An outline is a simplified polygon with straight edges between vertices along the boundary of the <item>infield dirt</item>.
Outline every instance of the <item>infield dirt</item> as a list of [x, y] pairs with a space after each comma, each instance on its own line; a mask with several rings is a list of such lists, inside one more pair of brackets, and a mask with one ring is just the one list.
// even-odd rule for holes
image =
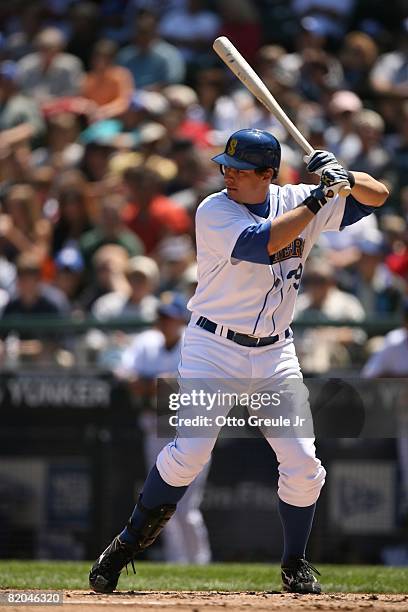
[[[408, 611], [408, 594], [354, 594], [334, 593], [318, 595], [306, 595], [283, 594], [275, 592], [221, 592], [215, 591], [199, 592], [195, 591], [185, 592], [125, 591], [107, 595], [100, 595], [87, 591], [73, 590], [64, 592], [63, 612], [68, 612], [67, 607], [72, 608], [71, 612], [107, 612], [108, 607], [115, 608], [115, 612], [120, 612], [120, 608], [134, 607], [139, 612], [150, 612], [159, 610], [188, 612], [236, 612], [262, 610], [270, 612], [286, 610], [306, 612], [347, 611], [384, 612], [399, 611]], [[22, 612], [22, 606], [0, 606], [0, 612]], [[50, 606], [34, 605], [29, 608], [34, 612], [51, 612]], [[51, 608], [58, 612], [58, 605]]]

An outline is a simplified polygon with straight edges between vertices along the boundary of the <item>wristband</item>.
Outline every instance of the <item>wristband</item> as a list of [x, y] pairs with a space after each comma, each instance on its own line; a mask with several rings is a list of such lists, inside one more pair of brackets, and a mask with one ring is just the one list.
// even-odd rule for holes
[[305, 199], [301, 205], [305, 206], [315, 215], [319, 212], [322, 207], [318, 199], [310, 195], [310, 196]]
[[347, 173], [347, 177], [350, 185], [351, 190], [355, 185], [355, 178], [352, 172], [348, 171]]

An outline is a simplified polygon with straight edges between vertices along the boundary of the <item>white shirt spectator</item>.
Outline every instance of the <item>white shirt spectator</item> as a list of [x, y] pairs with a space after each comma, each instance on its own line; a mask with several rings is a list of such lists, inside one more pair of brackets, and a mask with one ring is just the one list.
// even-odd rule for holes
[[344, 34], [348, 19], [354, 7], [355, 0], [342, 0], [340, 3], [339, 0], [293, 0], [292, 6], [292, 10], [301, 17], [308, 16], [312, 16], [319, 21], [319, 24], [327, 36], [332, 35], [340, 38]]
[[[358, 299], [354, 296], [348, 293], [333, 287], [329, 291], [319, 312], [330, 320], [339, 320], [346, 319], [354, 321], [362, 321], [365, 317], [364, 309]], [[298, 296], [296, 307], [295, 319], [302, 319], [304, 314], [308, 309], [312, 308], [313, 312], [316, 312], [311, 303], [310, 297], [306, 292]]]
[[407, 84], [408, 82], [408, 61], [407, 54], [399, 51], [395, 51], [381, 55], [372, 69], [370, 77], [373, 84], [381, 88], [381, 86], [389, 86]]
[[101, 320], [106, 320], [118, 317], [136, 317], [151, 322], [155, 321], [158, 299], [152, 295], [147, 295], [137, 304], [130, 301], [128, 296], [119, 292], [111, 292], [102, 296], [95, 301], [92, 310], [92, 315]]
[[221, 24], [219, 17], [216, 14], [209, 11], [202, 11], [193, 14], [182, 10], [176, 10], [168, 13], [162, 20], [160, 26], [160, 33], [163, 37], [172, 40], [175, 36], [180, 41], [185, 41], [187, 46], [180, 46], [180, 50], [186, 61], [190, 61], [194, 59], [195, 53], [187, 44], [199, 40], [212, 42], [217, 35]]
[[36, 53], [32, 53], [18, 61], [18, 80], [23, 92], [29, 96], [34, 98], [39, 102], [43, 102], [54, 97], [73, 96], [78, 95], [83, 74], [83, 69], [81, 61], [73, 55], [65, 53], [58, 53], [45, 73], [44, 71], [40, 54]]
[[373, 230], [377, 230], [378, 226], [378, 223], [375, 215], [370, 215], [363, 218], [353, 225], [345, 227], [344, 229], [339, 232], [330, 231], [319, 235], [318, 246], [324, 249], [332, 249], [338, 251], [354, 246], [357, 247], [360, 242]]

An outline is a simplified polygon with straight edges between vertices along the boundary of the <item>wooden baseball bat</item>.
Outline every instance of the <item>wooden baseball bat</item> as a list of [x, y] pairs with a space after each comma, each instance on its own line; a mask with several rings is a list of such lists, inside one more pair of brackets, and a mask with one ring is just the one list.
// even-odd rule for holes
[[[221, 36], [216, 39], [213, 44], [214, 50], [230, 69], [245, 86], [266, 108], [266, 109], [278, 119], [292, 137], [304, 151], [307, 155], [311, 155], [314, 151], [314, 149], [290, 119], [260, 78], [227, 37]], [[340, 189], [339, 194], [343, 197], [347, 197], [351, 191], [350, 186], [345, 186]]]

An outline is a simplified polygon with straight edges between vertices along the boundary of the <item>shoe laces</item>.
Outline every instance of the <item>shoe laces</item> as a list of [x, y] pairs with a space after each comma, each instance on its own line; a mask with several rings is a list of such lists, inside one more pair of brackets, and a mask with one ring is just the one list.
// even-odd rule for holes
[[[134, 564], [134, 560], [132, 559], [131, 558], [130, 562], [133, 572], [133, 574], [136, 574], [136, 572]], [[128, 567], [129, 561], [125, 566], [127, 576], [128, 574], [129, 576]]]
[[299, 559], [300, 571], [301, 572], [303, 576], [307, 577], [307, 575], [311, 573], [315, 573], [320, 576], [321, 575], [320, 573], [310, 562], [305, 559]]
[[320, 576], [320, 573], [310, 562], [303, 558], [294, 559], [288, 563], [288, 565], [282, 568], [284, 570], [295, 571], [299, 573], [304, 579], [309, 579], [311, 573], [315, 573]]
[[102, 559], [101, 563], [102, 569], [112, 570], [115, 572], [120, 572], [125, 566], [127, 575], [128, 573], [128, 565], [130, 562], [134, 574], [136, 574], [132, 554], [130, 551], [130, 547], [125, 543], [123, 541], [122, 543], [118, 537], [113, 550]]

